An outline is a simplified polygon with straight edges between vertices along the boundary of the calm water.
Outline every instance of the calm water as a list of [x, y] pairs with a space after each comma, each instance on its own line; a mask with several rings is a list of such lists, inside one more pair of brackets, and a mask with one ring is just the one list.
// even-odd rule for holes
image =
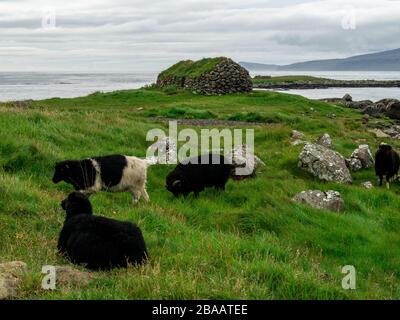
[[29, 99], [42, 99], [55, 97], [68, 98], [82, 96], [98, 91], [108, 92], [118, 90], [139, 88], [147, 84], [154, 82], [156, 78], [156, 74], [152, 73], [118, 74], [103, 74], [53, 73], [0, 73], [0, 101], [20, 100]]
[[[68, 73], [0, 73], [0, 101], [20, 100], [29, 99], [42, 99], [56, 97], [66, 98], [82, 96], [98, 91], [108, 92], [116, 90], [131, 89], [138, 88], [154, 82], [156, 78], [156, 73], [90, 74]], [[400, 99], [400, 88], [348, 88], [342, 89], [334, 88], [332, 89], [295, 90], [285, 91], [287, 93], [299, 94], [309, 98], [317, 99], [322, 98], [341, 97], [346, 93], [351, 94], [355, 100], [362, 100], [369, 99], [374, 101], [386, 98], [395, 98]], [[385, 80], [400, 80], [400, 72], [295, 72], [291, 71], [287, 72], [263, 72], [252, 72], [252, 76], [257, 74], [277, 76], [278, 75], [296, 75], [304, 74], [335, 79], [354, 80], [366, 79]]]

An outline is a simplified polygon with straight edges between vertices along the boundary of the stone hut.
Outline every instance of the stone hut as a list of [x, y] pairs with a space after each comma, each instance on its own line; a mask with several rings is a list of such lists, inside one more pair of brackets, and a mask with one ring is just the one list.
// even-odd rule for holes
[[252, 82], [248, 71], [231, 59], [223, 57], [217, 58], [207, 58], [197, 61], [188, 60], [179, 62], [160, 73], [157, 79], [157, 86], [162, 87], [175, 86], [179, 88], [187, 89], [200, 94], [211, 95], [216, 95], [241, 92], [248, 92], [252, 90]]

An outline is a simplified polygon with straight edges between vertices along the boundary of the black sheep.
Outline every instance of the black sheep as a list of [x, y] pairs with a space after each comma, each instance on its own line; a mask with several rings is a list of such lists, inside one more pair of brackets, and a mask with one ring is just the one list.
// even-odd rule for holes
[[379, 148], [375, 155], [375, 171], [377, 176], [379, 176], [380, 182], [380, 187], [382, 184], [383, 176], [386, 176], [386, 185], [389, 189], [389, 182], [393, 177], [398, 175], [399, 168], [400, 164], [400, 159], [398, 154], [393, 150], [391, 146], [386, 144], [382, 143]]
[[207, 187], [214, 187], [220, 190], [225, 190], [226, 183], [234, 167], [232, 164], [225, 163], [225, 159], [222, 155], [208, 154], [188, 159], [183, 163], [179, 163], [173, 171], [169, 173], [166, 179], [166, 188], [176, 197], [183, 194], [185, 197], [193, 191], [196, 196]]
[[127, 267], [128, 263], [133, 264], [140, 264], [145, 262], [147, 258], [147, 250], [140, 228], [129, 222], [123, 222], [103, 217], [93, 215], [91, 203], [83, 193], [77, 192], [72, 192], [61, 204], [62, 208], [66, 211], [66, 219], [58, 240], [58, 251], [63, 254], [75, 264], [84, 264], [88, 269], [99, 270], [107, 270], [117, 267]]

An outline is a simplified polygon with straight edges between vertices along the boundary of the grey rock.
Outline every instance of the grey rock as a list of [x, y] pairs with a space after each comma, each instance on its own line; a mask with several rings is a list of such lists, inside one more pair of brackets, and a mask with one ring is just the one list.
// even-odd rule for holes
[[323, 192], [319, 190], [309, 190], [307, 191], [303, 191], [296, 195], [293, 200], [297, 202], [304, 203], [314, 208], [327, 210], [335, 212], [341, 212], [345, 210], [345, 205], [343, 200], [339, 192], [331, 190], [327, 191], [328, 192]]
[[392, 101], [387, 105], [385, 113], [386, 115], [387, 116], [392, 119], [400, 120], [400, 101]]
[[365, 107], [362, 112], [369, 115], [369, 116], [376, 117], [380, 117], [381, 115], [381, 109], [375, 105], [370, 105], [366, 107]]
[[342, 183], [352, 183], [352, 178], [346, 164], [344, 157], [337, 152], [318, 144], [311, 144], [307, 143], [304, 147], [299, 156], [299, 166], [321, 180], [328, 181], [332, 181]]
[[261, 166], [265, 166], [265, 163], [250, 150], [246, 144], [240, 146], [225, 154], [226, 158], [231, 160], [233, 165], [236, 167], [239, 167], [246, 163], [246, 167], [238, 169], [238, 171], [234, 170], [232, 174], [232, 178], [239, 180], [255, 176], [257, 169]]
[[348, 108], [359, 109], [364, 109], [370, 106], [374, 105], [373, 101], [369, 100], [364, 100], [360, 101], [357, 101], [345, 102], [345, 106], [350, 107]]
[[330, 148], [332, 145], [332, 141], [330, 135], [327, 133], [325, 133], [321, 136], [320, 136], [316, 142], [316, 143], [325, 147]]
[[347, 101], [352, 101], [353, 100], [351, 95], [349, 94], [345, 94], [342, 99], [342, 100]]
[[355, 158], [347, 158], [346, 160], [345, 158], [346, 164], [350, 171], [355, 172], [361, 170], [363, 167], [362, 163], [359, 159]]
[[26, 263], [19, 261], [14, 261], [12, 262], [0, 263], [0, 300], [1, 300], [17, 296], [19, 287], [21, 283], [21, 277], [27, 272], [27, 267]]
[[373, 166], [374, 166], [374, 158], [367, 144], [362, 144], [364, 145], [359, 145], [359, 147], [352, 152], [351, 158], [359, 159], [362, 165], [362, 168], [369, 168]]

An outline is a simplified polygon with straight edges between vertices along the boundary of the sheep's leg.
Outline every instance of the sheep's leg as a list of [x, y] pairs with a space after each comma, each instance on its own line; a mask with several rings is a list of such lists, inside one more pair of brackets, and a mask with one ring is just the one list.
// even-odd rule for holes
[[383, 182], [383, 176], [381, 176], [383, 175], [379, 176], [379, 186], [382, 186]]
[[386, 176], [386, 187], [389, 191], [390, 187], [390, 177], [388, 176]]
[[149, 202], [150, 200], [149, 196], [145, 188], [143, 188], [141, 192], [142, 195], [145, 201], [145, 202]]

